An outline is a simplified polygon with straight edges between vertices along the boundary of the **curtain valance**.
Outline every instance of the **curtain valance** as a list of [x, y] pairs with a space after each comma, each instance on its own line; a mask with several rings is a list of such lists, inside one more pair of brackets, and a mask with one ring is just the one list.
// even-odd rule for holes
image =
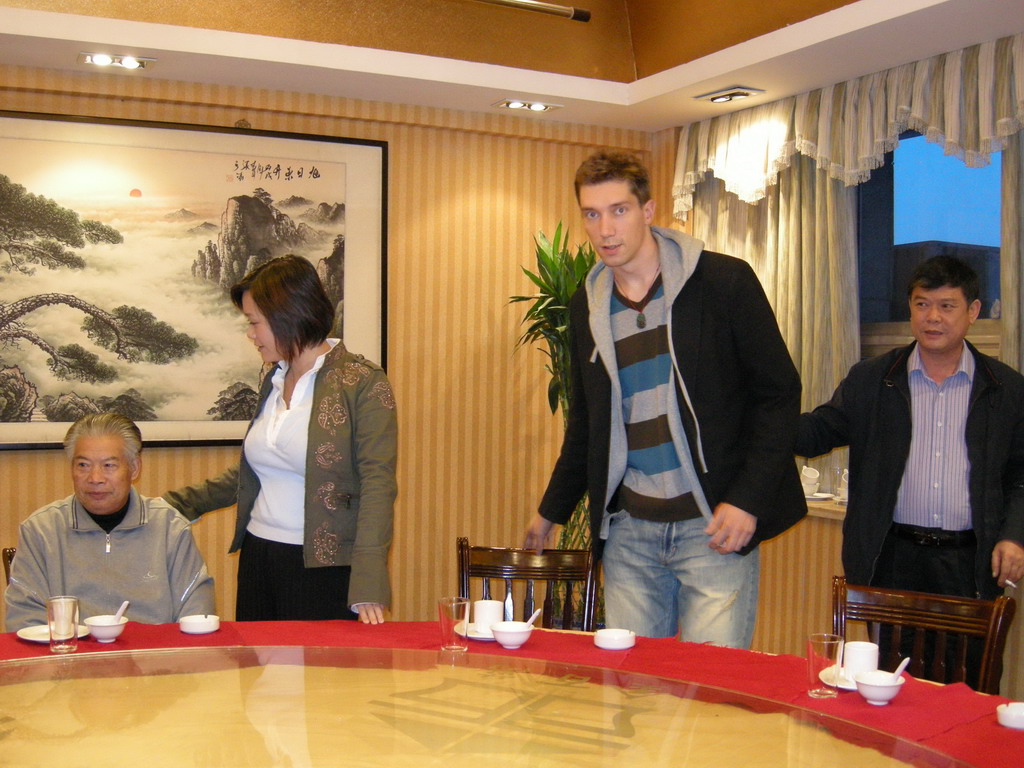
[[871, 170], [882, 166], [885, 153], [897, 146], [899, 134], [909, 129], [923, 133], [929, 141], [941, 144], [946, 154], [960, 157], [970, 168], [988, 165], [991, 153], [1002, 150], [1008, 137], [1021, 130], [1024, 120], [1024, 32], [865, 76], [774, 102], [682, 127], [680, 135], [673, 192], [675, 217], [683, 220], [693, 207], [693, 189], [710, 173], [724, 182], [725, 188], [747, 203], [757, 203], [777, 180], [779, 171], [789, 166], [795, 151], [815, 159], [818, 167], [849, 187], [868, 180]]

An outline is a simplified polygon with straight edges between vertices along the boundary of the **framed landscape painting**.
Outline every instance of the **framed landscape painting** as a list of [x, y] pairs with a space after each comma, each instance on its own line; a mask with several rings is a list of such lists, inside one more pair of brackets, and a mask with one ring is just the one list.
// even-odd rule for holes
[[252, 130], [76, 118], [0, 111], [0, 448], [51, 447], [60, 442], [70, 423], [88, 412], [117, 411], [137, 421], [147, 443], [175, 445], [240, 440], [253, 411], [261, 372], [260, 357], [245, 337], [246, 324], [231, 302], [228, 289], [251, 269], [286, 254], [297, 254], [313, 262], [337, 311], [335, 331], [351, 350], [386, 365], [386, 143]]

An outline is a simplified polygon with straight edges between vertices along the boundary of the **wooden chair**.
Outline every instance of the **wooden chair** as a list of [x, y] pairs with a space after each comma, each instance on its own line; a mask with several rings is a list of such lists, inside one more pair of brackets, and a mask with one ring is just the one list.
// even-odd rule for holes
[[12, 547], [2, 548], [2, 557], [6, 581], [9, 585], [10, 579], [11, 566], [17, 548]]
[[[833, 632], [845, 637], [847, 621], [867, 622], [870, 639], [878, 644], [882, 625], [891, 628], [891, 635], [885, 648], [880, 646], [879, 667], [892, 670], [898, 662], [904, 633], [912, 633], [913, 643], [909, 671], [913, 676], [943, 683], [967, 681], [967, 662], [968, 643], [973, 639], [983, 643], [976, 690], [998, 695], [1006, 640], [1015, 612], [1015, 601], [1005, 595], [991, 601], [884, 588], [848, 585], [844, 577], [834, 576], [832, 585]], [[925, 641], [932, 641], [934, 650], [930, 666], [924, 663]], [[950, 668], [947, 664], [947, 652], [951, 648], [954, 661]]]
[[[470, 598], [470, 577], [482, 578], [482, 599], [493, 599], [491, 589], [491, 579], [501, 579], [504, 583], [504, 619], [527, 618], [535, 611], [535, 586], [537, 582], [544, 582], [542, 613], [537, 622], [539, 626], [593, 631], [596, 603], [596, 579], [592, 552], [588, 550], [546, 550], [541, 554], [525, 549], [470, 546], [467, 538], [461, 536], [457, 541], [459, 596]], [[516, 592], [524, 595], [521, 615], [517, 617], [515, 612], [514, 587]], [[555, 598], [564, 583], [565, 590], [559, 615], [555, 613]], [[580, 609], [578, 614], [575, 609], [578, 602]]]

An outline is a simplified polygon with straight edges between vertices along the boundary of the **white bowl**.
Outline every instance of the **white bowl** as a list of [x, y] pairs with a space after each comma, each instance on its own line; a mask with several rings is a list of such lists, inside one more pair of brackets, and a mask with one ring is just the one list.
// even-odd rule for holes
[[1013, 702], [1000, 705], [996, 707], [998, 722], [1002, 725], [1010, 728], [1019, 729], [1024, 729], [1024, 702]]
[[112, 643], [117, 637], [121, 635], [128, 620], [125, 616], [122, 616], [119, 621], [115, 621], [115, 615], [96, 615], [98, 616], [87, 617], [84, 621], [94, 639], [102, 643]]
[[532, 631], [533, 627], [525, 622], [521, 621], [503, 621], [491, 625], [491, 630], [494, 637], [498, 643], [507, 649], [517, 649], [523, 645], [529, 637]]
[[888, 704], [899, 692], [906, 679], [902, 676], [894, 681], [892, 673], [882, 670], [857, 673], [854, 679], [858, 691], [867, 702], [873, 705], [880, 706]]
[[631, 648], [635, 645], [636, 634], [630, 630], [613, 628], [606, 628], [595, 631], [594, 642], [597, 647], [607, 650], [623, 650]]
[[202, 634], [211, 633], [218, 630], [220, 625], [220, 621], [219, 616], [211, 614], [192, 615], [181, 617], [179, 621], [180, 630], [185, 633], [192, 634]]

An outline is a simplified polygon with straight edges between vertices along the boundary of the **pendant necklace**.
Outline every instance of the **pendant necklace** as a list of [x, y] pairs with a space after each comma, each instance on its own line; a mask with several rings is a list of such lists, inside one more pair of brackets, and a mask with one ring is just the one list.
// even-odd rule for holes
[[627, 298], [619, 289], [617, 285], [615, 287], [615, 292], [618, 298], [624, 305], [638, 313], [636, 319], [636, 325], [638, 329], [644, 329], [647, 324], [647, 320], [644, 311], [646, 307], [653, 298], [662, 283], [660, 271], [645, 296], [639, 301], [634, 301]]

